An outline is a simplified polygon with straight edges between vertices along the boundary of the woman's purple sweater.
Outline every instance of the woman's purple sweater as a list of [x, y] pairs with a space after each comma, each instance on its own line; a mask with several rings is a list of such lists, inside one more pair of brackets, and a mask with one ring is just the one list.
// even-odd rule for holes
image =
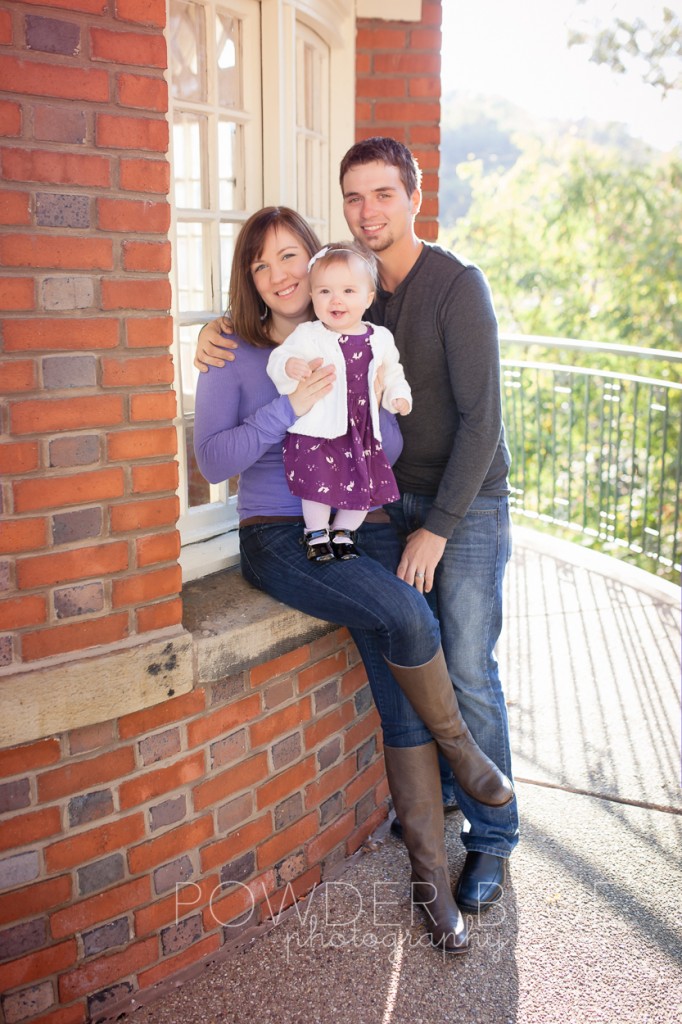
[[[290, 493], [285, 476], [282, 454], [282, 444], [288, 429], [297, 419], [288, 397], [279, 395], [265, 369], [271, 349], [255, 347], [237, 338], [239, 344], [235, 360], [220, 368], [212, 367], [198, 378], [194, 430], [194, 448], [199, 468], [208, 481], [217, 483], [239, 474], [238, 515], [240, 520], [259, 515], [301, 516], [301, 501]], [[384, 449], [390, 462], [395, 462], [402, 448], [402, 440], [395, 416], [381, 409], [381, 427]]]

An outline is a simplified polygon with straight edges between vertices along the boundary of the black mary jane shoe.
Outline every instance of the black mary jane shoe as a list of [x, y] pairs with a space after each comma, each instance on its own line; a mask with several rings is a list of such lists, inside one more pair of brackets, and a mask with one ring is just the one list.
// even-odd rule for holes
[[[309, 531], [304, 529], [304, 539], [306, 546], [306, 552], [308, 560], [318, 563], [324, 563], [335, 559], [335, 552], [330, 542], [329, 538], [328, 529], [323, 529]], [[310, 543], [321, 538], [327, 538], [319, 543]]]
[[[335, 529], [330, 532], [330, 536], [332, 543], [332, 547], [335, 553], [336, 558], [340, 560], [350, 560], [360, 557], [360, 553], [353, 542], [355, 539], [355, 533], [347, 529]], [[334, 539], [338, 537], [349, 538], [346, 541], [338, 542]]]

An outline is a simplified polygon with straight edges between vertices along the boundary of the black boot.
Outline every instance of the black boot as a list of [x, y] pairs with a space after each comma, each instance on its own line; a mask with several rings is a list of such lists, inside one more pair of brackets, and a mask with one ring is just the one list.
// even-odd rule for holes
[[506, 876], [506, 859], [495, 855], [469, 850], [465, 860], [465, 864], [459, 879], [456, 892], [456, 900], [459, 907], [468, 912], [479, 914], [501, 900]]

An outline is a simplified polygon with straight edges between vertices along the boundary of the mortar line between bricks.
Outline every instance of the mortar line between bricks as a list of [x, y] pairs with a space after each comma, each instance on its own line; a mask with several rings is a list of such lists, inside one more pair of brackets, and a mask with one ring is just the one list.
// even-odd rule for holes
[[662, 805], [599, 793], [585, 789], [517, 776], [514, 776], [514, 783], [522, 783], [543, 788], [553, 789], [573, 794], [586, 796], [610, 802], [618, 803], [678, 816], [682, 815], [682, 808], [677, 808], [666, 805]]

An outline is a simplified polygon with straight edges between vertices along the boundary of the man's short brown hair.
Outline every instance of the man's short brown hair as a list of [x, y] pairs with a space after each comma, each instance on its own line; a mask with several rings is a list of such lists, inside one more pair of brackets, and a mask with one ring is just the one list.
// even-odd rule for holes
[[398, 168], [400, 177], [408, 196], [412, 196], [413, 192], [421, 186], [421, 172], [416, 159], [411, 152], [403, 143], [388, 137], [377, 136], [362, 140], [354, 144], [343, 157], [340, 167], [340, 181], [342, 189], [344, 176], [353, 167], [373, 162], [381, 162]]

